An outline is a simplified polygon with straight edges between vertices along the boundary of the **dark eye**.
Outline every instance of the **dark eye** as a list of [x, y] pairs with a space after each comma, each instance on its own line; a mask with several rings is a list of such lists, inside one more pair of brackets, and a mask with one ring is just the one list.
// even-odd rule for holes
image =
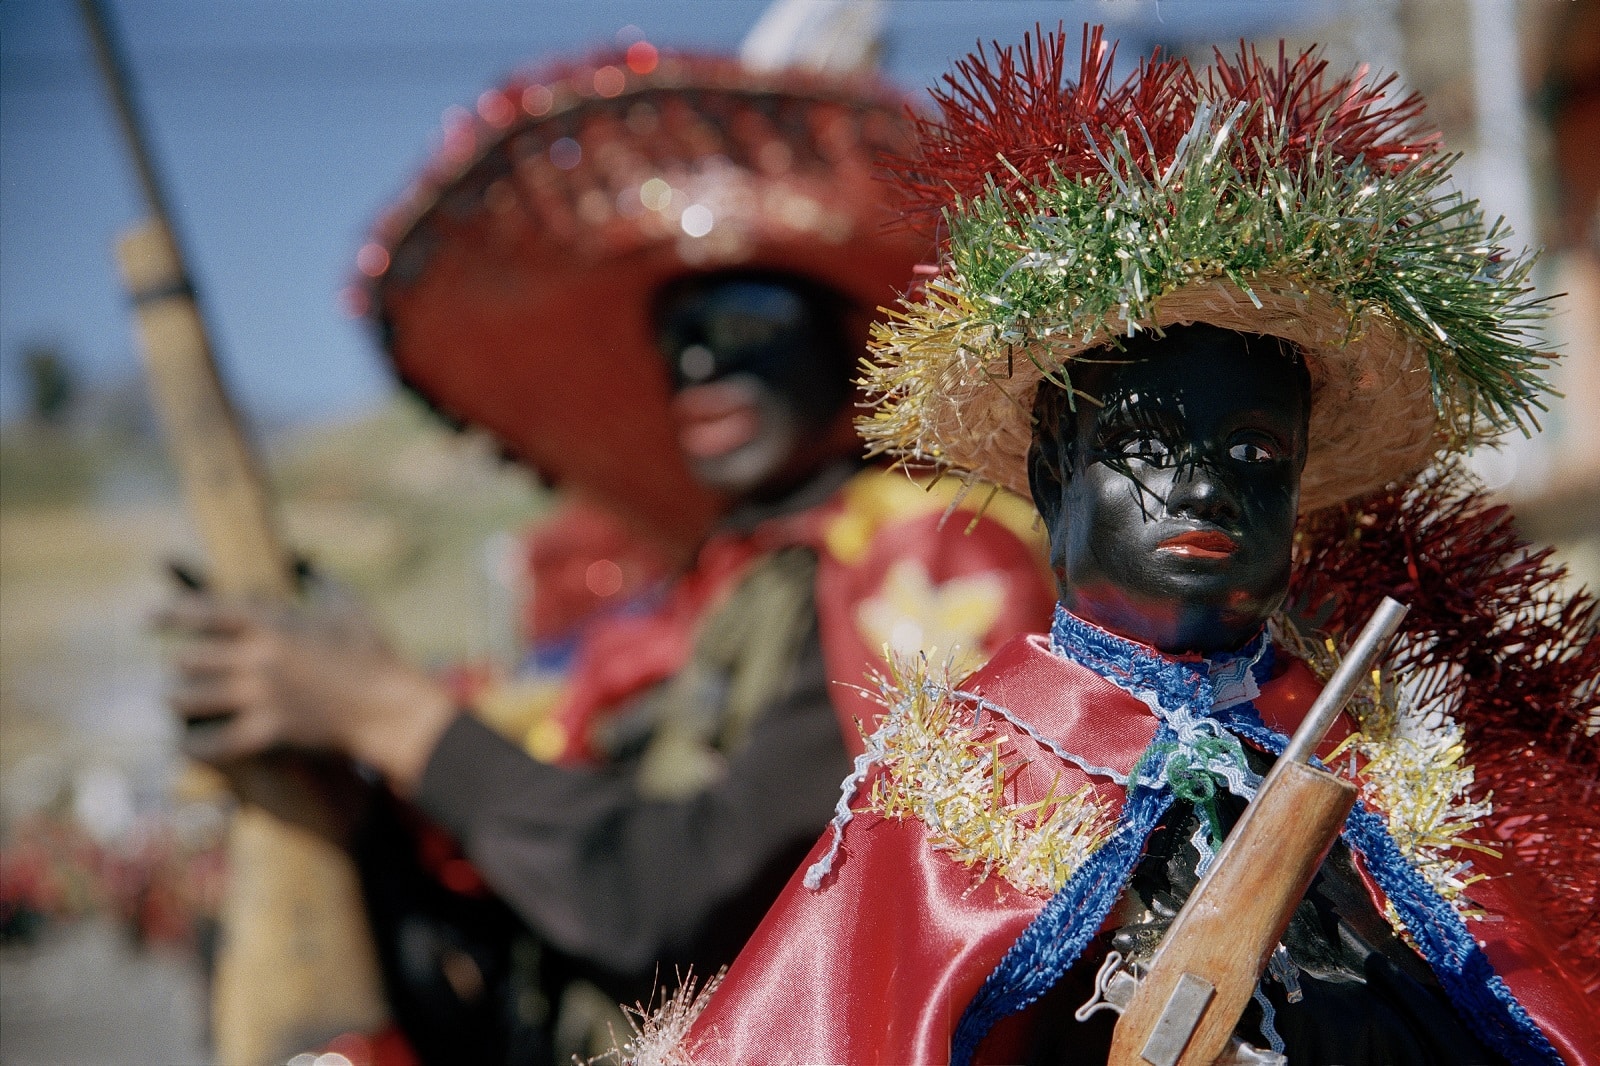
[[1255, 463], [1269, 462], [1278, 458], [1278, 449], [1272, 442], [1258, 439], [1252, 439], [1232, 444], [1229, 449], [1229, 457], [1240, 462]]
[[1172, 454], [1172, 449], [1159, 438], [1140, 434], [1129, 434], [1116, 441], [1112, 448], [1113, 453], [1126, 458], [1137, 458], [1149, 463], [1158, 465], [1166, 461]]

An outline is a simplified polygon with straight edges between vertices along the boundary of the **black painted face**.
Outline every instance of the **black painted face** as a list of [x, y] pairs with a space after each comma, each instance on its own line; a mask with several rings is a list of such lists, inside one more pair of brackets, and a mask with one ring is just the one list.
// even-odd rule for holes
[[1072, 364], [1073, 385], [1082, 393], [1073, 412], [1063, 392], [1044, 382], [1035, 414], [1040, 418], [1030, 459], [1030, 484], [1049, 531], [1062, 603], [1081, 618], [1171, 653], [1208, 653], [1240, 647], [1283, 602], [1288, 582], [1300, 476], [1306, 460], [1309, 378], [1287, 344], [1206, 326], [1171, 328], [1164, 339], [1142, 334], [1121, 351], [1104, 349], [1102, 362]]
[[666, 291], [657, 309], [658, 343], [669, 364], [675, 393], [672, 412], [681, 446], [696, 477], [709, 486], [736, 496], [747, 495], [795, 473], [796, 465], [804, 465], [813, 434], [831, 422], [849, 397], [853, 355], [844, 330], [844, 300], [802, 280], [770, 276], [733, 274], [692, 279]]

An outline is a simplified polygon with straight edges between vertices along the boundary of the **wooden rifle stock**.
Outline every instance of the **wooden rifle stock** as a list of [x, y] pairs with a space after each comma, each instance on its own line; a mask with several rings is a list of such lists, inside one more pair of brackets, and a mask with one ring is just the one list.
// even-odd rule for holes
[[[229, 823], [228, 846], [230, 880], [221, 915], [222, 933], [212, 992], [213, 1037], [220, 1066], [262, 1066], [348, 1029], [375, 1029], [385, 1017], [374, 947], [364, 918], [355, 871], [347, 855], [325, 840], [246, 802]], [[297, 594], [290, 558], [276, 527], [261, 468], [242, 433], [220, 380], [196, 297], [171, 228], [109, 25], [94, 0], [79, 2], [143, 185], [151, 217], [120, 240], [118, 256], [123, 278], [133, 301], [149, 385], [184, 492], [208, 557], [210, 585], [219, 594], [282, 602]], [[251, 760], [229, 773], [232, 785], [245, 797], [312, 785], [307, 768]]]
[[208, 557], [210, 588], [223, 595], [270, 601], [289, 600], [296, 592], [290, 559], [277, 532], [260, 467], [241, 433], [215, 368], [204, 326], [169, 229], [162, 220], [153, 218], [133, 228], [119, 240], [118, 255], [122, 276], [134, 304], [147, 381], [189, 506]]
[[1355, 786], [1307, 763], [1313, 751], [1394, 634], [1408, 609], [1386, 597], [1315, 703], [1171, 925], [1116, 1027], [1108, 1066], [1210, 1066], [1221, 1057], [1265, 967], [1356, 799]]

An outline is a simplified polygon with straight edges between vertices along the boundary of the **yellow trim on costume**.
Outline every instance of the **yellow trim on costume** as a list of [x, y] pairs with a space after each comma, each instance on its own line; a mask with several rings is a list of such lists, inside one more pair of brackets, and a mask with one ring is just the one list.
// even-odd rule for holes
[[967, 487], [957, 478], [949, 476], [934, 478], [908, 476], [905, 472], [869, 469], [855, 476], [841, 489], [842, 512], [832, 519], [822, 533], [826, 548], [836, 559], [849, 566], [860, 562], [883, 526], [955, 508], [949, 520], [969, 525], [979, 513], [1002, 524], [1023, 542], [1038, 549], [1041, 559], [1047, 557], [1046, 537], [1033, 504], [1005, 490], [980, 494], [987, 499], [962, 499]]
[[890, 654], [908, 658], [920, 652], [933, 660], [947, 661], [951, 676], [965, 676], [985, 662], [984, 639], [1005, 609], [1006, 582], [997, 573], [985, 572], [953, 578], [935, 586], [925, 568], [914, 557], [896, 560], [874, 596], [857, 605], [855, 625], [869, 648], [887, 648]]
[[532, 675], [495, 679], [474, 700], [479, 715], [489, 726], [514, 743], [519, 743], [533, 757], [542, 762], [554, 762], [567, 748], [567, 730], [552, 715], [565, 690], [565, 678], [559, 674], [537, 673]]

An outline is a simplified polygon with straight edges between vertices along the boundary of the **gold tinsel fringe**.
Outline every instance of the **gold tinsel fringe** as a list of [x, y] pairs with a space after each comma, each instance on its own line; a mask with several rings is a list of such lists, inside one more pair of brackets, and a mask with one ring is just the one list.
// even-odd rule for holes
[[1004, 793], [1008, 774], [1018, 756], [1003, 737], [988, 726], [975, 726], [972, 708], [950, 688], [947, 677], [936, 678], [925, 659], [891, 662], [892, 678], [884, 688], [889, 711], [876, 739], [881, 742], [883, 772], [876, 781], [867, 808], [891, 819], [917, 818], [927, 827], [930, 844], [962, 864], [980, 871], [980, 881], [993, 872], [1021, 891], [1049, 896], [1061, 888], [1087, 857], [1108, 838], [1115, 822], [1087, 785], [1068, 795], [1050, 795], [1035, 803], [1007, 803]]
[[[1489, 798], [1473, 800], [1474, 769], [1466, 757], [1462, 728], [1445, 710], [1436, 707], [1422, 710], [1409, 699], [1407, 681], [1390, 671], [1375, 671], [1371, 685], [1352, 699], [1348, 708], [1358, 727], [1328, 759], [1330, 766], [1347, 756], [1351, 777], [1358, 783], [1362, 802], [1382, 815], [1401, 854], [1464, 919], [1481, 916], [1464, 897], [1465, 888], [1479, 878], [1467, 853], [1499, 854], [1471, 838], [1494, 811]], [[1275, 635], [1325, 679], [1339, 662], [1335, 649], [1301, 639], [1290, 624], [1275, 626]], [[1399, 928], [1398, 917], [1390, 910], [1390, 922]]]

